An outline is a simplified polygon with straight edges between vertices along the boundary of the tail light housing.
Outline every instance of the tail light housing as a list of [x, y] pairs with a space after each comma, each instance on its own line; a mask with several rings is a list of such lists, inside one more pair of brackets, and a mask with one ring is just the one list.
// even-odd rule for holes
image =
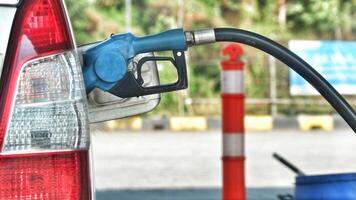
[[91, 187], [89, 159], [89, 146], [90, 142], [85, 89], [83, 85], [81, 67], [79, 63], [65, 10], [64, 3], [60, 0], [28, 0], [22, 2], [16, 14], [0, 83], [0, 118], [0, 199], [57, 199], [82, 200], [91, 199]]

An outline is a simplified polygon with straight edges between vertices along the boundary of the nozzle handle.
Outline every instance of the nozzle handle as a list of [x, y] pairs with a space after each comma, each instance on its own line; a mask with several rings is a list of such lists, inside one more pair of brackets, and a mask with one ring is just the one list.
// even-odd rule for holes
[[134, 39], [133, 44], [134, 53], [136, 54], [149, 52], [174, 50], [177, 51], [183, 51], [187, 50], [187, 46], [183, 29], [179, 28], [180, 29], [174, 29], [166, 31], [156, 34], [142, 37], [138, 37]]

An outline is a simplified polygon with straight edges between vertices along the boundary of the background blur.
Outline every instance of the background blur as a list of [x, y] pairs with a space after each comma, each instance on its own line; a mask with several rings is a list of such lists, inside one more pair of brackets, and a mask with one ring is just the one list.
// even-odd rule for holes
[[[146, 199], [220, 199], [221, 177], [220, 88], [220, 61], [228, 58], [221, 56], [222, 43], [208, 46], [196, 47], [188, 52], [189, 89], [182, 91], [163, 94], [160, 105], [152, 112], [136, 117], [107, 122], [93, 126], [92, 137], [94, 151], [95, 181], [98, 199], [127, 199], [131, 200]], [[287, 67], [265, 54], [244, 45], [245, 54], [240, 58], [245, 62], [246, 111], [248, 116], [246, 120], [246, 177], [249, 199], [276, 199], [277, 194], [293, 193], [295, 175], [271, 157], [272, 152], [278, 152], [294, 163], [308, 174], [351, 172], [356, 171], [356, 137], [336, 115], [334, 110], [319, 96], [298, 95], [294, 96], [290, 94], [290, 72]], [[78, 45], [103, 40], [113, 33], [132, 32], [137, 36], [157, 33], [172, 28], [182, 27], [186, 30], [199, 28], [222, 27], [235, 27], [250, 30], [266, 36], [286, 46], [292, 40], [329, 40], [356, 41], [356, 0], [186, 0], [66, 0]], [[174, 74], [167, 67], [159, 66], [161, 81], [166, 82], [174, 79]], [[356, 105], [356, 91], [346, 96], [348, 101]]]
[[[198, 28], [221, 27], [236, 27], [257, 32], [286, 45], [290, 39], [343, 40], [354, 40], [356, 36], [356, 0], [350, 0], [258, 0], [179, 0], [167, 1], [145, 0], [132, 0], [130, 5], [126, 5], [124, 0], [66, 0], [74, 27], [74, 31], [78, 44], [83, 44], [103, 40], [112, 33], [119, 33], [130, 31], [137, 35], [143, 35], [157, 33], [167, 29], [182, 27], [186, 30]], [[288, 68], [277, 62], [275, 78], [276, 94], [272, 94], [275, 99], [271, 102], [271, 90], [270, 63], [267, 55], [251, 48], [245, 47], [245, 54], [243, 59], [246, 63], [246, 90], [248, 107], [246, 111], [250, 114], [273, 114], [294, 115], [301, 112], [306, 113], [330, 113], [334, 111], [322, 101], [317, 106], [312, 102], [320, 97], [293, 97], [289, 95], [288, 74]], [[189, 52], [189, 60], [190, 86], [188, 90], [183, 92], [164, 94], [160, 106], [151, 114], [160, 115], [219, 115], [220, 111], [219, 107], [220, 73], [219, 62], [223, 59], [220, 55], [221, 45], [211, 45], [208, 52], [206, 47], [195, 48]], [[172, 78], [168, 67], [163, 69], [161, 79], [167, 79]], [[279, 111], [272, 111], [270, 103], [277, 104]]]

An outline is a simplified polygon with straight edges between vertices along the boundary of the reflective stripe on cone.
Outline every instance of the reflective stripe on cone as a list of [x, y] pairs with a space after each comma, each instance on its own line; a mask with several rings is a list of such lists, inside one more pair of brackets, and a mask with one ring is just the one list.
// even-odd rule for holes
[[223, 157], [235, 157], [244, 156], [244, 135], [240, 133], [235, 134], [231, 134], [231, 133], [229, 134], [223, 134]]
[[243, 78], [243, 71], [239, 70], [227, 70], [222, 72], [222, 93], [225, 94], [242, 94], [244, 91], [244, 86], [243, 88], [244, 83]]

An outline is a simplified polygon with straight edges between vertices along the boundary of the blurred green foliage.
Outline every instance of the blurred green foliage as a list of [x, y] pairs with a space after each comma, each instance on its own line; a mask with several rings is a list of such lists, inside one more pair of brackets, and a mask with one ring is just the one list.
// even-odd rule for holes
[[[227, 26], [237, 27], [254, 31], [276, 40], [284, 44], [290, 39], [343, 39], [350, 40], [355, 39], [356, 25], [356, 0], [218, 0], [174, 0], [168, 1], [146, 0], [132, 0], [132, 22], [131, 29], [134, 34], [141, 35], [156, 33], [164, 30], [181, 26], [188, 30], [194, 28]], [[220, 71], [219, 62], [223, 59], [220, 55], [221, 45], [212, 45], [208, 47], [201, 47], [195, 48], [189, 52], [189, 92], [172, 93], [163, 95], [162, 102], [158, 112], [170, 114], [195, 113], [201, 114], [200, 112], [190, 108], [190, 104], [184, 105], [184, 99], [188, 97], [194, 99], [199, 98], [218, 97], [220, 88]], [[105, 39], [112, 33], [125, 32], [125, 0], [66, 0], [78, 45]], [[246, 62], [246, 92], [248, 97], [257, 98], [269, 98], [269, 78], [268, 63], [266, 55], [249, 47], [245, 47], [245, 54], [242, 59]], [[279, 97], [289, 97], [288, 90], [288, 69], [279, 63], [277, 67], [277, 81]], [[288, 114], [298, 112], [299, 107], [292, 106], [282, 106], [281, 112]], [[248, 106], [248, 112], [261, 112], [259, 107]], [[163, 70], [161, 76], [170, 79], [173, 77]], [[265, 105], [264, 112], [269, 112]], [[313, 106], [309, 110], [314, 113]], [[318, 107], [315, 112], [321, 112]], [[325, 111], [330, 111], [328, 106]]]

